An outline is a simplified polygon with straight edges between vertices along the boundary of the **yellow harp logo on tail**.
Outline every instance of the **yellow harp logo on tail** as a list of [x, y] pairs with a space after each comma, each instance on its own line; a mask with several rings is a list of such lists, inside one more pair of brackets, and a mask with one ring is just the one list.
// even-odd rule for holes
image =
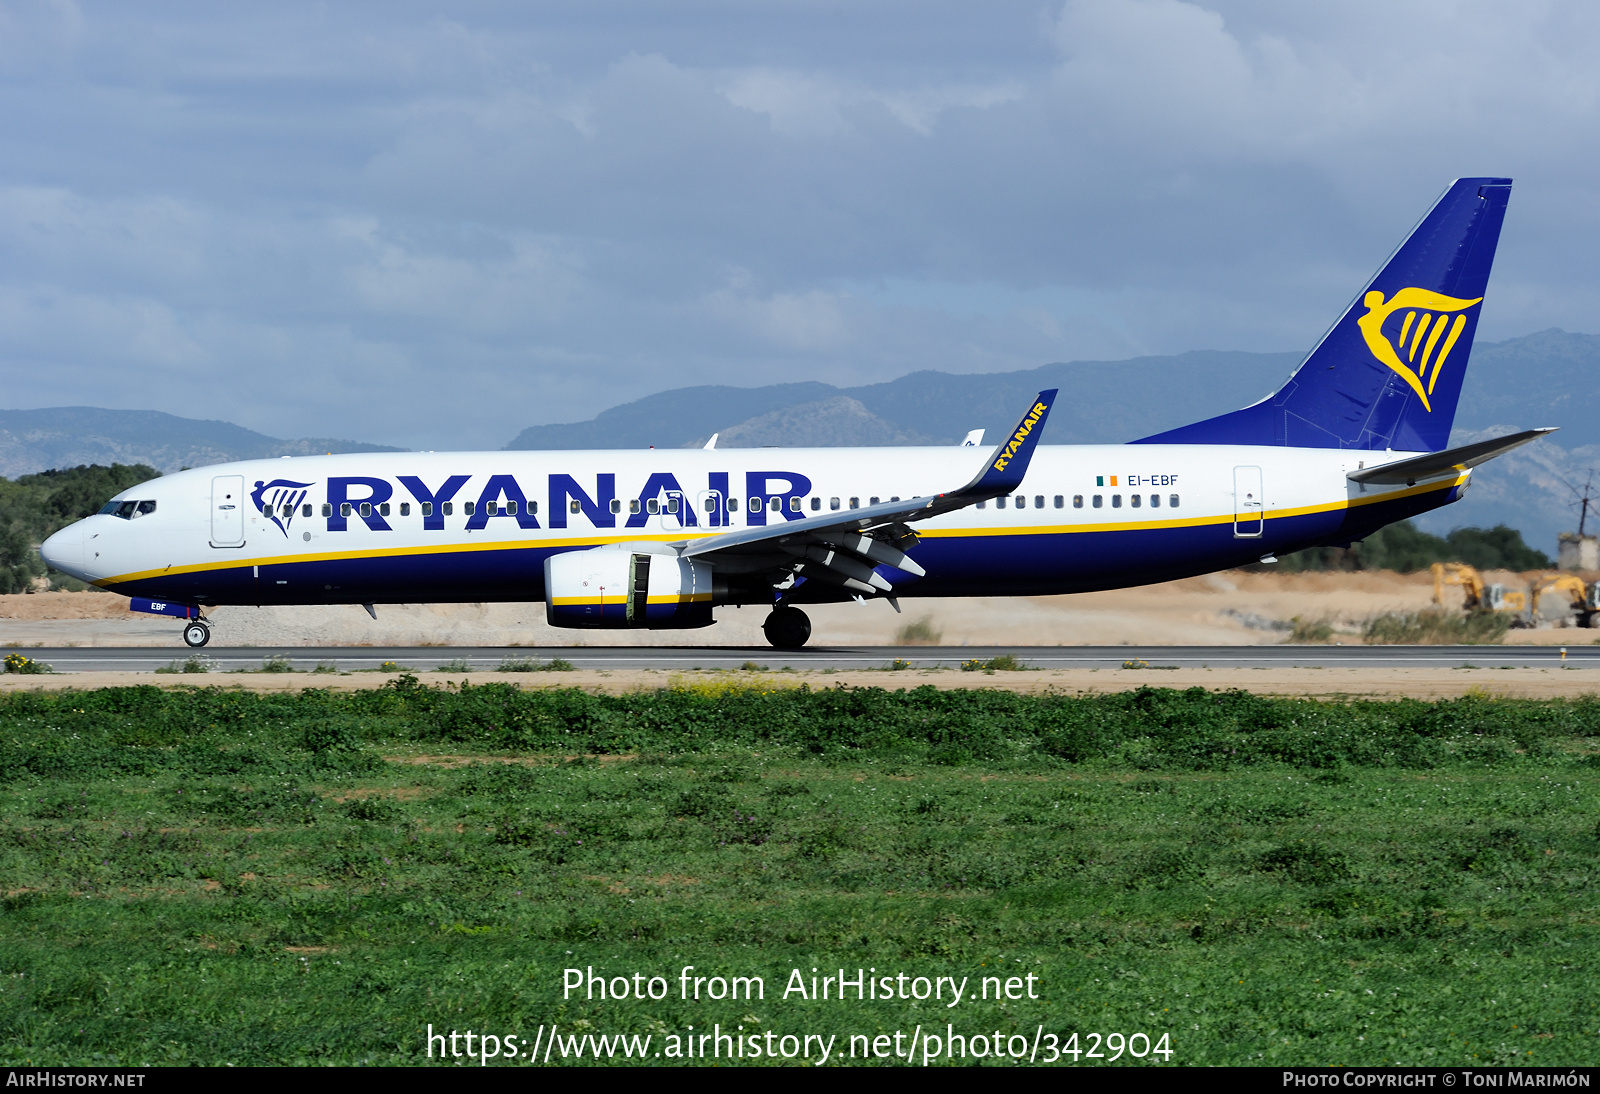
[[[1462, 299], [1414, 287], [1399, 289], [1386, 303], [1383, 292], [1369, 291], [1362, 300], [1369, 311], [1356, 321], [1370, 352], [1382, 363], [1406, 380], [1421, 399], [1425, 409], [1431, 413], [1430, 396], [1441, 372], [1466, 323], [1465, 310], [1481, 302], [1482, 298]], [[1406, 313], [1393, 343], [1381, 328], [1391, 316], [1402, 311]]]

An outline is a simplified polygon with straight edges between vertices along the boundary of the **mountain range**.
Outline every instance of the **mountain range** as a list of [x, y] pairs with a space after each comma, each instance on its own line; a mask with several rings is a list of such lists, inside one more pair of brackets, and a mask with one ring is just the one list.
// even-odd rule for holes
[[90, 464], [147, 464], [164, 472], [236, 460], [334, 452], [401, 451], [392, 447], [352, 441], [311, 438], [281, 440], [223, 421], [190, 419], [158, 411], [67, 407], [30, 410], [0, 410], [0, 475], [11, 478], [48, 469]]
[[[801, 446], [875, 446], [958, 443], [970, 429], [984, 428], [992, 441], [1012, 425], [1023, 402], [1042, 388], [1062, 389], [1045, 434], [1046, 443], [1120, 443], [1252, 403], [1277, 388], [1300, 361], [1300, 354], [1197, 351], [1116, 361], [1080, 361], [1000, 374], [952, 374], [925, 369], [884, 383], [842, 388], [814, 381], [754, 387], [700, 386], [669, 390], [604, 410], [589, 421], [529, 426], [506, 449], [617, 449], [697, 447], [718, 433], [718, 447]], [[1549, 330], [1519, 338], [1475, 345], [1452, 439], [1456, 444], [1532, 426], [1559, 426], [1561, 432], [1478, 469], [1466, 500], [1416, 522], [1429, 531], [1506, 523], [1521, 530], [1528, 542], [1553, 555], [1557, 533], [1576, 526], [1576, 493], [1600, 461], [1600, 336]], [[163, 471], [239, 459], [333, 451], [398, 451], [385, 446], [326, 439], [280, 440], [222, 421], [196, 421], [158, 412], [57, 408], [0, 412], [0, 474], [10, 476], [82, 463], [145, 462]]]

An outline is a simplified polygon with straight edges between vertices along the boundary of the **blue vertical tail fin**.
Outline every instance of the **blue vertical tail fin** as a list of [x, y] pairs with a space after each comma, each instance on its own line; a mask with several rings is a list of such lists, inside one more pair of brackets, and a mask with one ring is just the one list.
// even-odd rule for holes
[[1134, 443], [1240, 444], [1433, 452], [1446, 448], [1511, 187], [1510, 178], [1466, 178], [1455, 180], [1280, 390], [1250, 407], [1142, 439]]

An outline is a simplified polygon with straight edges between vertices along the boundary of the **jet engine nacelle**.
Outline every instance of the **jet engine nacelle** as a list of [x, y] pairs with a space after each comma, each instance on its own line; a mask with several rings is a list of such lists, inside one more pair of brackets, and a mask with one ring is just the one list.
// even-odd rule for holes
[[552, 626], [574, 628], [618, 628], [693, 629], [713, 624], [713, 566], [703, 561], [685, 559], [658, 544], [625, 544], [562, 553], [548, 557], [545, 563], [547, 620]]

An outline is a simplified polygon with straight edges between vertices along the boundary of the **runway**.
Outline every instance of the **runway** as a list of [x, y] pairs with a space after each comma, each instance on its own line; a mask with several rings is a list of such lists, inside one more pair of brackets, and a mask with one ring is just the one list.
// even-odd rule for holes
[[789, 652], [757, 647], [241, 647], [209, 647], [198, 651], [177, 647], [28, 648], [18, 651], [52, 666], [59, 673], [104, 672], [149, 672], [182, 664], [190, 656], [202, 657], [214, 672], [259, 670], [268, 659], [285, 661], [292, 669], [309, 672], [321, 665], [343, 671], [377, 670], [388, 664], [410, 671], [495, 671], [511, 663], [518, 668], [543, 666], [558, 658], [583, 671], [652, 671], [725, 670], [752, 667], [773, 671], [844, 671], [888, 668], [897, 660], [914, 669], [957, 669], [963, 664], [1009, 654], [1028, 667], [1042, 670], [1339, 668], [1346, 669], [1555, 668], [1600, 669], [1600, 646], [1279, 646], [923, 647], [886, 646], [818, 647]]

